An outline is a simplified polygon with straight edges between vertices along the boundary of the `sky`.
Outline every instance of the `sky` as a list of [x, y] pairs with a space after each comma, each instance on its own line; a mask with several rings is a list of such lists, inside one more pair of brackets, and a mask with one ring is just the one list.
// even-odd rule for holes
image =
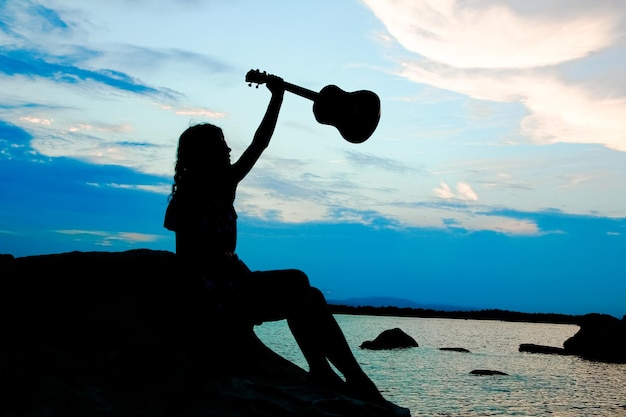
[[371, 89], [381, 99], [381, 120], [369, 140], [356, 145], [343, 140], [336, 127], [316, 122], [311, 100], [287, 92], [271, 144], [248, 177], [240, 184], [235, 205], [239, 215], [238, 255], [254, 270], [301, 268], [330, 301], [358, 297], [395, 297], [426, 304], [564, 314], [606, 313], [621, 318], [626, 312], [626, 15], [622, 0], [341, 0], [205, 0], [0, 0], [0, 252], [20, 257], [74, 251], [122, 251], [139, 248], [175, 251], [174, 235], [161, 226], [171, 186], [178, 137], [188, 126], [206, 121], [222, 127], [235, 160], [249, 144], [270, 99], [266, 88], [247, 85], [244, 75], [251, 69], [263, 70], [314, 92], [332, 84], [347, 92]]

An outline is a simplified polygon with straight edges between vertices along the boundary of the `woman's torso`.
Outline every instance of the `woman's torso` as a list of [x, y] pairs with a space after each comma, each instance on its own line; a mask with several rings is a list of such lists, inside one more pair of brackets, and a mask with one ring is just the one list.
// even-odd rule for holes
[[165, 218], [165, 227], [176, 232], [176, 253], [181, 257], [194, 262], [206, 262], [235, 252], [237, 237], [237, 214], [233, 205], [235, 194], [234, 189], [220, 192], [207, 193], [202, 195], [188, 195], [180, 193], [176, 194], [169, 203]]

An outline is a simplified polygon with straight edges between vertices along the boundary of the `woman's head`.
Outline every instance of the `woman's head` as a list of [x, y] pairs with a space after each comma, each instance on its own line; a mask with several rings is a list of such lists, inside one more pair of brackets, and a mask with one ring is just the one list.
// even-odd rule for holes
[[211, 124], [198, 124], [188, 128], [181, 134], [178, 144], [177, 157], [172, 194], [174, 194], [180, 187], [186, 183], [205, 181], [211, 176], [217, 176], [230, 165], [230, 149], [226, 143], [221, 128]]
[[190, 127], [183, 132], [179, 139], [177, 155], [177, 163], [186, 169], [197, 169], [215, 168], [229, 161], [230, 148], [226, 144], [222, 130], [218, 127], [211, 124], [199, 124]]

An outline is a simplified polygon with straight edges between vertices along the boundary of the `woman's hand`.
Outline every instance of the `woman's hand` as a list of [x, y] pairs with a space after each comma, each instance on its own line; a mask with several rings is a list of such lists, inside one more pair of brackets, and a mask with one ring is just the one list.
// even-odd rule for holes
[[284, 80], [280, 77], [273, 75], [268, 75], [266, 85], [267, 87], [273, 95], [283, 95], [285, 90]]

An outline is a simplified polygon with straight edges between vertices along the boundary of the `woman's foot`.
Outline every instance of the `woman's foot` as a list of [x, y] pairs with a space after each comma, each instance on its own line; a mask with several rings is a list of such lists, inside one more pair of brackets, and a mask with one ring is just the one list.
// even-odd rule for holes
[[349, 394], [359, 399], [370, 402], [382, 405], [388, 404], [388, 402], [382, 395], [373, 382], [364, 374], [354, 378], [347, 378], [346, 383], [347, 390]]
[[310, 385], [321, 388], [333, 390], [344, 390], [346, 385], [344, 381], [329, 367], [325, 370], [314, 370], [310, 371], [308, 376], [307, 381]]

